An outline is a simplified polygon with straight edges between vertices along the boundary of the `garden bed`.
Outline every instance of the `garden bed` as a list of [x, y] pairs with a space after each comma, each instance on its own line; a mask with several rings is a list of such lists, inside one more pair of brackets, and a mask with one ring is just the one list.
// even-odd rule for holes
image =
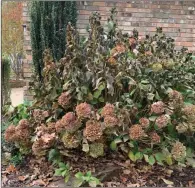
[[[121, 156], [120, 158], [111, 154], [110, 159], [100, 158], [96, 160], [90, 158], [74, 156], [69, 161], [73, 168], [72, 172], [85, 171], [91, 170], [94, 175], [102, 180], [102, 186], [105, 187], [167, 187], [191, 187], [195, 186], [195, 169], [191, 168], [184, 168], [175, 166], [166, 168], [158, 165], [151, 167], [145, 163], [141, 162], [135, 165], [130, 161]], [[33, 158], [27, 158], [24, 163], [17, 167], [16, 169], [12, 168], [6, 170], [6, 167], [2, 167], [2, 180], [3, 186], [11, 186], [18, 187], [35, 186], [58, 187], [62, 187], [67, 186], [71, 187], [71, 182], [74, 177], [70, 178], [70, 182], [66, 183], [64, 182], [64, 178], [53, 176], [54, 170], [51, 164], [43, 160], [37, 160], [37, 161]]]

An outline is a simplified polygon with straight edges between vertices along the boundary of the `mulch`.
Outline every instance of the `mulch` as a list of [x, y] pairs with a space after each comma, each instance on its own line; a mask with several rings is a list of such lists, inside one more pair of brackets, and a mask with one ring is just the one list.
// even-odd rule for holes
[[[144, 162], [140, 162], [135, 164], [125, 158], [121, 155], [116, 155], [112, 154], [106, 158], [102, 158], [94, 159], [90, 157], [82, 156], [78, 154], [68, 158], [65, 158], [65, 162], [70, 162], [72, 169], [72, 175], [79, 171], [84, 172], [91, 171], [93, 175], [101, 180], [103, 187], [195, 187], [195, 168], [188, 167], [168, 166], [162, 166], [158, 165], [150, 166]], [[30, 187], [35, 186], [54, 187], [58, 187], [71, 186], [71, 182], [65, 185], [63, 178], [59, 177], [53, 176], [54, 171], [54, 167], [45, 159], [36, 159], [32, 156], [26, 158], [23, 163], [15, 168], [10, 170], [7, 166], [2, 166], [2, 187], [8, 186], [11, 187]]]

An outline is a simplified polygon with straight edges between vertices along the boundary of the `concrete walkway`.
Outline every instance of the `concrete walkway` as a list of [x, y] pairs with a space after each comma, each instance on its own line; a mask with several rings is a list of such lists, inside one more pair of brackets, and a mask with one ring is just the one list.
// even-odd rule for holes
[[24, 92], [23, 87], [21, 88], [12, 88], [11, 91], [11, 97], [10, 95], [12, 104], [14, 107], [16, 106], [23, 103], [23, 99], [24, 97], [23, 96]]

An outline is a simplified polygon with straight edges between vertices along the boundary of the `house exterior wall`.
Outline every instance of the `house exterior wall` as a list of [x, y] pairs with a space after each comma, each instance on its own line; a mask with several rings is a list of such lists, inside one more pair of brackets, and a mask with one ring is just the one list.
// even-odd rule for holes
[[[111, 8], [115, 6], [118, 12], [117, 17], [119, 28], [126, 32], [131, 33], [135, 27], [138, 31], [140, 36], [143, 37], [147, 34], [154, 34], [157, 27], [162, 27], [164, 32], [169, 36], [175, 39], [175, 44], [177, 49], [181, 48], [182, 46], [186, 47], [191, 51], [195, 51], [195, 1], [193, 0], [188, 1], [186, 0], [178, 1], [168, 0], [130, 0], [126, 1], [118, 0], [111, 1], [77, 1], [78, 12], [77, 27], [79, 31], [80, 35], [87, 35], [87, 28], [89, 17], [93, 11], [98, 11], [101, 15], [102, 23], [105, 23], [109, 15]], [[28, 13], [27, 3], [25, 1], [23, 4], [23, 21], [26, 26], [24, 30], [24, 50], [26, 54], [24, 61], [24, 76], [28, 82], [32, 73], [32, 57], [31, 53], [30, 32], [30, 19]], [[28, 86], [25, 89], [24, 98], [28, 100], [32, 100], [32, 94], [29, 93]]]

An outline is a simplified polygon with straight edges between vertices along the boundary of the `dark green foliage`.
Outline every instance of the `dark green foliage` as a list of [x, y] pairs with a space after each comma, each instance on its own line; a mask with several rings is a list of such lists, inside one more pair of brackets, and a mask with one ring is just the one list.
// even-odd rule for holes
[[41, 80], [42, 76], [42, 71], [44, 66], [43, 59], [43, 51], [47, 48], [51, 49], [54, 60], [57, 61], [63, 57], [65, 51], [66, 43], [66, 27], [69, 21], [74, 25], [76, 25], [77, 11], [76, 2], [67, 1], [51, 2], [37, 1], [31, 3], [30, 9], [31, 27], [31, 38], [32, 48], [33, 62], [35, 67], [35, 71]]
[[10, 102], [10, 86], [9, 82], [10, 76], [10, 63], [8, 59], [3, 58], [2, 61], [2, 65], [1, 63], [2, 67], [2, 100], [1, 98], [2, 102], [2, 106], [3, 106], [8, 102]]

